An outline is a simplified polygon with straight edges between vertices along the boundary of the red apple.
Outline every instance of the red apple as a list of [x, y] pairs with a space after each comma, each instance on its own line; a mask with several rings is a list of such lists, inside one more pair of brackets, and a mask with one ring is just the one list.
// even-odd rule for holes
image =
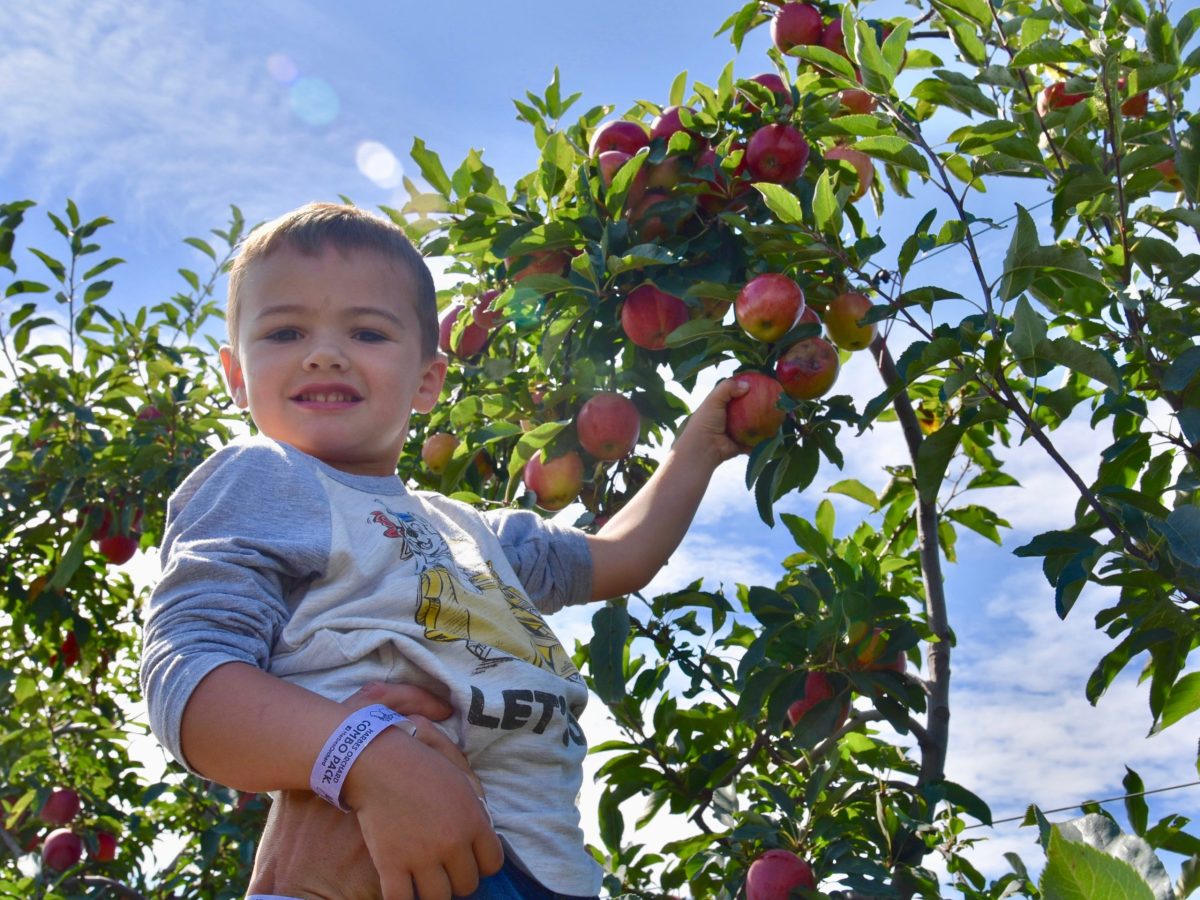
[[476, 299], [472, 308], [472, 315], [475, 323], [489, 332], [503, 321], [503, 312], [491, 309], [491, 304], [500, 294], [500, 290], [492, 289], [481, 293]]
[[90, 854], [92, 859], [98, 862], [109, 862], [115, 859], [117, 851], [118, 842], [116, 836], [108, 832], [103, 831], [99, 831], [95, 833], [96, 845], [96, 849]]
[[[1148, 113], [1148, 93], [1144, 91], [1129, 97], [1123, 101], [1120, 107], [1121, 113], [1130, 118], [1142, 118]], [[1126, 90], [1126, 79], [1122, 76], [1118, 81], [1119, 93], [1124, 94]]]
[[487, 341], [489, 332], [476, 321], [474, 315], [455, 340], [453, 333], [460, 314], [465, 307], [461, 304], [457, 304], [450, 308], [441, 321], [439, 331], [439, 347], [443, 353], [466, 359], [477, 355], [483, 348]]
[[855, 661], [859, 668], [868, 671], [877, 671], [890, 670], [902, 673], [907, 669], [907, 655], [902, 651], [896, 651], [890, 659], [885, 657], [888, 641], [884, 630], [880, 628], [873, 628], [869, 636], [858, 642], [855, 648]]
[[65, 825], [74, 820], [81, 810], [81, 801], [77, 792], [69, 788], [57, 788], [50, 795], [39, 812], [39, 816], [43, 822], [53, 825]]
[[636, 446], [640, 433], [640, 415], [636, 407], [630, 399], [620, 394], [603, 392], [594, 395], [581, 407], [576, 419], [577, 433], [580, 445], [590, 454], [600, 460], [613, 461], [627, 456]]
[[805, 46], [819, 44], [823, 28], [823, 21], [820, 11], [807, 3], [789, 2], [783, 5], [773, 19], [771, 25], [771, 38], [778, 51], [785, 54], [795, 46]]
[[[601, 182], [605, 188], [611, 187], [612, 181], [626, 162], [633, 158], [631, 154], [617, 150], [609, 150], [599, 154], [597, 161]], [[644, 164], [639, 170], [629, 188], [628, 197], [636, 198], [644, 191], [648, 177], [648, 172]]]
[[[733, 172], [723, 169], [715, 150], [707, 148], [697, 157], [696, 170], [711, 169], [714, 175], [710, 178], [699, 178], [700, 183], [706, 188], [698, 195], [698, 202], [702, 209], [711, 214], [717, 214], [726, 210], [732, 211], [745, 205], [744, 197], [751, 191], [752, 185], [743, 177], [746, 170], [746, 160], [744, 152]], [[740, 146], [733, 146], [730, 153], [742, 150]]]
[[801, 174], [809, 156], [809, 145], [800, 131], [787, 124], [771, 124], [759, 128], [752, 136], [747, 146], [745, 157], [748, 171], [755, 180], [782, 184], [795, 180]]
[[873, 96], [867, 91], [855, 89], [845, 89], [839, 92], [839, 102], [841, 107], [851, 114], [869, 114], [874, 111], [875, 102]]
[[140, 408], [136, 416], [137, 420], [147, 421], [162, 418], [163, 414], [156, 406], [147, 404]]
[[843, 160], [850, 163], [856, 171], [858, 176], [858, 186], [850, 197], [851, 202], [861, 198], [869, 190], [873, 180], [874, 167], [871, 158], [866, 154], [850, 146], [839, 145], [832, 148], [825, 153], [826, 160]]
[[434, 474], [441, 474], [446, 469], [460, 441], [454, 436], [445, 432], [437, 432], [428, 436], [421, 447], [421, 457], [424, 464], [429, 471]]
[[1086, 99], [1088, 95], [1084, 93], [1071, 93], [1066, 91], [1066, 82], [1059, 81], [1047, 86], [1042, 92], [1038, 100], [1038, 112], [1044, 116], [1050, 110], [1073, 106]]
[[64, 668], [71, 668], [78, 664], [80, 660], [80, 649], [77, 636], [74, 632], [69, 632], [66, 637], [61, 643], [58, 655], [52, 660], [52, 664], [61, 659]]
[[865, 316], [871, 307], [871, 302], [865, 295], [855, 292], [848, 292], [839, 295], [829, 303], [824, 316], [824, 324], [829, 336], [837, 346], [847, 350], [856, 351], [868, 347], [876, 335], [876, 324], [860, 325], [859, 321]]
[[1163, 184], [1161, 189], [1177, 192], [1184, 190], [1182, 180], [1178, 174], [1175, 161], [1173, 158], [1156, 163], [1151, 167], [1158, 171], [1163, 177]]
[[510, 257], [505, 260], [509, 275], [514, 282], [519, 282], [528, 276], [540, 274], [549, 274], [562, 275], [570, 263], [571, 255], [563, 250], [537, 250], [528, 254], [528, 261], [523, 265], [518, 265], [519, 259]]
[[831, 389], [839, 374], [840, 362], [837, 350], [830, 342], [819, 336], [814, 336], [797, 342], [786, 350], [776, 364], [775, 375], [789, 397], [799, 400], [811, 400], [823, 396]]
[[581, 490], [583, 481], [583, 463], [578, 453], [571, 451], [553, 459], [542, 461], [542, 451], [537, 451], [525, 464], [523, 478], [526, 488], [536, 494], [538, 506], [548, 511], [556, 511], [565, 507], [575, 500]]
[[682, 131], [694, 137], [698, 137], [696, 132], [685, 127], [679, 114], [684, 110], [694, 115], [695, 110], [689, 107], [669, 106], [657, 117], [653, 120], [650, 130], [650, 140], [662, 138], [669, 143], [671, 137], [676, 133]]
[[679, 184], [682, 179], [680, 160], [679, 156], [671, 156], [658, 163], [646, 163], [641, 171], [646, 173], [645, 186], [650, 189], [660, 189], [669, 191]]
[[[793, 103], [790, 89], [777, 73], [762, 73], [747, 79], [762, 85], [772, 91], [779, 99], [779, 104], [789, 106]], [[747, 97], [742, 105], [749, 110], [755, 111], [760, 108]]]
[[[813, 671], [806, 674], [803, 697], [790, 705], [787, 711], [789, 721], [794, 728], [805, 714], [820, 703], [835, 697], [838, 692], [826, 674], [822, 672]], [[849, 715], [850, 704], [848, 699], [844, 705], [833, 729], [835, 731], [843, 726]]]
[[848, 59], [848, 54], [845, 47], [842, 22], [840, 17], [835, 17], [823, 30], [820, 40], [820, 45]]
[[98, 541], [98, 548], [101, 554], [106, 557], [112, 565], [121, 565], [129, 561], [137, 551], [139, 544], [138, 539], [131, 535], [114, 535]]
[[792, 328], [805, 308], [804, 294], [798, 284], [788, 277], [778, 273], [765, 273], [754, 278], [739, 291], [734, 306], [736, 319], [746, 333], [758, 340], [769, 343], [778, 340]]
[[745, 880], [746, 900], [788, 900], [794, 889], [816, 890], [816, 883], [814, 873], [810, 865], [792, 852], [781, 849], [771, 849], [759, 856], [750, 866]]
[[78, 835], [68, 829], [60, 828], [49, 833], [42, 845], [42, 854], [43, 864], [49, 869], [60, 872], [68, 870], [78, 864], [83, 854], [83, 841]]
[[639, 121], [615, 120], [603, 124], [594, 132], [589, 145], [589, 156], [596, 160], [602, 152], [612, 150], [619, 150], [632, 155], [649, 144], [649, 137], [645, 128]]
[[777, 407], [782, 390], [780, 383], [769, 375], [754, 370], [740, 373], [734, 377], [750, 386], [742, 396], [735, 396], [726, 407], [726, 432], [731, 439], [742, 448], [749, 449], [777, 433], [786, 416], [786, 411]]
[[626, 335], [635, 345], [655, 351], [665, 347], [666, 336], [690, 319], [690, 315], [687, 306], [680, 298], [665, 292], [650, 284], [645, 284], [630, 292], [621, 309], [621, 324]]

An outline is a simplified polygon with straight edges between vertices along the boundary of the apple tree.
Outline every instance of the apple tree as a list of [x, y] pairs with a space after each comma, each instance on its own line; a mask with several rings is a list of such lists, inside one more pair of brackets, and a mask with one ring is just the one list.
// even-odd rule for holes
[[[579, 500], [581, 528], [598, 528], [639, 489], [688, 412], [684, 394], [732, 374], [754, 383], [730, 418], [760, 517], [795, 542], [774, 585], [726, 585], [714, 571], [674, 594], [620, 598], [599, 609], [576, 659], [624, 737], [601, 747], [600, 858], [612, 893], [768, 898], [794, 888], [853, 896], [941, 897], [935, 854], [963, 897], [1039, 896], [1023, 863], [991, 883], [973, 866], [966, 822], [991, 820], [985, 799], [946, 778], [953, 634], [944, 574], [963, 528], [999, 543], [1007, 524], [987, 503], [988, 489], [1016, 484], [1003, 462], [1010, 447], [1030, 444], [1061, 468], [1079, 496], [1074, 517], [1015, 551], [1042, 560], [1049, 602], [1065, 617], [1088, 583], [1114, 598], [1095, 623], [1115, 640], [1084, 689], [1094, 703], [1126, 666], [1141, 664], [1156, 728], [1173, 726], [1200, 702], [1187, 662], [1196, 639], [1200, 524], [1196, 495], [1200, 350], [1195, 346], [1200, 117], [1187, 108], [1199, 12], [1173, 16], [1161, 4], [932, 0], [907, 15], [872, 21], [851, 3], [731, 5], [721, 31], [740, 55], [737, 66], [675, 83], [620, 114], [565, 94], [559, 79], [515, 102], [532, 133], [530, 173], [507, 187], [476, 151], [451, 170], [419, 139], [411, 151], [424, 179], [392, 215], [430, 256], [447, 257], [457, 285], [442, 292], [442, 346], [454, 362], [440, 407], [415, 422], [401, 474], [476, 505], [521, 504], [553, 512]], [[30, 202], [0, 205], [0, 264], [8, 271], [0, 314], [4, 652], [1, 891], [20, 896], [241, 897], [263, 803], [140, 760], [146, 724], [137, 716], [136, 639], [145, 588], [122, 562], [160, 539], [165, 498], [212, 445], [227, 439], [234, 420], [212, 365], [220, 311], [213, 289], [245, 226], [238, 212], [208, 239], [188, 239], [209, 271], [181, 270], [182, 291], [128, 316], [109, 309], [120, 262], [100, 252], [105, 219], [51, 211], [58, 247], [30, 247], [19, 240]], [[805, 517], [786, 510], [886, 420], [902, 434], [882, 489], [841, 477], [828, 489], [863, 506], [860, 520], [839, 523], [827, 497]], [[1034, 811], [1049, 856], [1039, 891], [1057, 897], [1081, 870], [1136, 897], [1143, 884], [1087, 843], [1102, 827], [1053, 827]], [[1179, 896], [1194, 887], [1200, 845], [1179, 816], [1150, 824], [1144, 803], [1129, 801], [1129, 822], [1147, 848], [1187, 855]], [[858, 353], [879, 371], [878, 392], [863, 398], [838, 389], [838, 368]], [[1067, 458], [1054, 432], [1082, 420], [1097, 431], [1095, 459]], [[939, 284], [922, 257], [956, 253], [974, 274], [970, 283]], [[638, 826], [664, 812], [678, 817], [678, 837], [664, 847], [639, 844]], [[1000, 222], [971, 211], [988, 190], [1021, 198]], [[773, 49], [756, 60], [742, 48], [753, 29], [771, 29]], [[1002, 259], [981, 249], [981, 235], [1003, 227], [1010, 239]], [[625, 821], [633, 798], [645, 808], [637, 822]], [[886, 224], [872, 231], [865, 204]]]
[[[1006, 448], [1030, 443], [1060, 468], [1079, 495], [1075, 517], [1015, 550], [1041, 560], [1058, 614], [1067, 616], [1085, 584], [1107, 587], [1114, 600], [1095, 623], [1115, 640], [1085, 688], [1093, 703], [1134, 658], [1142, 660], [1156, 729], [1174, 725], [1200, 702], [1186, 664], [1194, 643], [1200, 515], [1195, 504], [1198, 350], [1196, 346], [1197, 119], [1184, 105], [1199, 55], [1187, 49], [1200, 19], [1133, 2], [1105, 6], [960, 1], [925, 4], [919, 17], [869, 21], [851, 5], [744, 4], [722, 26], [739, 50], [749, 30], [770, 25], [774, 46], [754, 78], [736, 79], [730, 66], [707, 83], [681, 75], [665, 93], [615, 116], [603, 105], [577, 115], [558, 80], [515, 103], [539, 150], [536, 168], [508, 189], [474, 152], [452, 172], [418, 139], [412, 151], [426, 182], [395, 215], [432, 255], [453, 256], [463, 297], [483, 296], [502, 317], [477, 355], [467, 355], [430, 427], [456, 434], [455, 464], [425, 482], [480, 502], [510, 502], [527, 459], [541, 463], [525, 502], [578, 489], [586, 527], [601, 526], [654, 466], [645, 452], [609, 462], [587, 453], [552, 482], [540, 470], [580, 452], [579, 409], [597, 392], [628, 394], [642, 414], [645, 441], [664, 439], [684, 414], [670, 383], [690, 391], [704, 375], [748, 373], [756, 398], [730, 427], [749, 446], [746, 479], [764, 521], [787, 528], [797, 544], [777, 585], [723, 585], [712, 575], [673, 595], [613, 602], [595, 615], [595, 637], [578, 656], [626, 738], [603, 747], [601, 825], [611, 889], [733, 895], [764, 849], [798, 851], [826, 885], [864, 894], [941, 896], [925, 858], [938, 850], [964, 896], [1037, 892], [1022, 866], [991, 885], [969, 864], [964, 817], [990, 821], [987, 804], [945, 777], [953, 635], [942, 572], [964, 527], [998, 543], [1007, 523], [986, 505], [986, 489], [1017, 484], [1003, 464]], [[887, 417], [904, 436], [883, 491], [846, 479], [829, 488], [864, 504], [863, 520], [839, 529], [827, 499], [807, 518], [775, 512], [775, 504], [810, 485], [821, 466], [841, 466], [844, 447]], [[839, 395], [824, 333], [846, 355], [869, 347], [881, 380], [875, 397]], [[929, 284], [917, 264], [923, 253], [959, 252], [973, 274], [970, 284]], [[663, 810], [684, 817], [692, 831], [664, 848], [639, 845], [635, 828]], [[1195, 857], [1200, 846], [1173, 817], [1150, 829], [1141, 813], [1130, 816], [1153, 846]], [[1054, 441], [1061, 424], [1086, 419], [1102, 444], [1094, 460], [1068, 459]], [[911, 224], [889, 243], [860, 213], [860, 203], [903, 210]], [[1011, 217], [1000, 223], [972, 212], [972, 199], [992, 188], [1017, 192]], [[797, 316], [803, 307], [762, 285], [767, 278], [797, 286], [821, 318]], [[980, 250], [980, 234], [1004, 226], [1011, 236], [1002, 260]], [[646, 810], [630, 830], [620, 804], [636, 795]], [[483, 483], [472, 465], [486, 453], [496, 477]], [[911, 215], [916, 188], [935, 206]]]

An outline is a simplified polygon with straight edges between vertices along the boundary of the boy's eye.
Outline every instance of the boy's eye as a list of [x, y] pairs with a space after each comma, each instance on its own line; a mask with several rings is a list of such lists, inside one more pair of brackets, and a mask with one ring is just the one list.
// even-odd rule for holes
[[387, 336], [381, 332], [370, 329], [360, 329], [354, 332], [354, 337], [358, 340], [366, 342], [380, 342], [388, 340]]
[[295, 340], [299, 338], [299, 333], [297, 329], [291, 328], [277, 328], [266, 335], [266, 340], [274, 342], [285, 342]]

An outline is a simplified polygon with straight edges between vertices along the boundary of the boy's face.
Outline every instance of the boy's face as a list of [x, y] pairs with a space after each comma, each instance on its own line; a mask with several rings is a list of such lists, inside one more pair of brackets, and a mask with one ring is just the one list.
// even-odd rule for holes
[[369, 250], [343, 252], [327, 247], [312, 257], [284, 245], [247, 269], [239, 293], [238, 351], [222, 347], [221, 358], [233, 399], [240, 408], [248, 408], [261, 433], [293, 446], [341, 470], [356, 474], [393, 475], [406, 438], [410, 411], [429, 412], [436, 403], [447, 368], [444, 356], [423, 359], [411, 278], [383, 256]]

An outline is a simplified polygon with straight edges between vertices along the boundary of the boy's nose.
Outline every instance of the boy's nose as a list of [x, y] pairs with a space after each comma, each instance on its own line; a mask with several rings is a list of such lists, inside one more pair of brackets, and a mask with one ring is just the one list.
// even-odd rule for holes
[[339, 369], [347, 368], [348, 359], [336, 343], [323, 341], [313, 347], [304, 360], [304, 368], [311, 370], [326, 368]]

